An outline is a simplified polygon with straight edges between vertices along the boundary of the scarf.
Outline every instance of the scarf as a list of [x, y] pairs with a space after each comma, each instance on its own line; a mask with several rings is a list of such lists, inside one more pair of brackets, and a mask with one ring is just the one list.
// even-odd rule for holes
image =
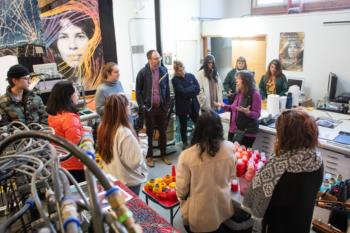
[[243, 208], [248, 208], [252, 214], [252, 217], [256, 220], [253, 228], [256, 232], [260, 232], [262, 228], [262, 220], [269, 205], [274, 189], [282, 176], [285, 172], [292, 173], [315, 172], [322, 166], [322, 160], [320, 154], [316, 150], [304, 149], [300, 149], [295, 151], [282, 151], [279, 156], [272, 157], [253, 179], [252, 183], [244, 197], [243, 204]]

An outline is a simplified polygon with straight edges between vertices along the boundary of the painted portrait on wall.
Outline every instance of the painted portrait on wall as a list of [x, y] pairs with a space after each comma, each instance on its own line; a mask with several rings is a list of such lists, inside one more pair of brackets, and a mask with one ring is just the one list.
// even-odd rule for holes
[[48, 62], [54, 62], [57, 64], [58, 72], [66, 78], [78, 84], [82, 84], [86, 90], [96, 89], [101, 79], [101, 71], [103, 64], [103, 52], [101, 40], [101, 33], [99, 19], [98, 0], [79, 0], [77, 1], [70, 1], [51, 10], [45, 12], [40, 15], [42, 24], [43, 37], [48, 53]]
[[284, 33], [281, 33], [280, 35], [279, 58], [281, 62], [283, 71], [284, 70], [291, 71], [303, 71], [303, 67], [304, 45], [304, 33], [302, 32], [288, 32]]

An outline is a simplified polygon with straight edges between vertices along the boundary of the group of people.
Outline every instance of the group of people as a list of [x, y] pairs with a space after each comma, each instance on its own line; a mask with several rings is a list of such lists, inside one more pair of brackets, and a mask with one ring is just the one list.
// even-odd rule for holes
[[[261, 109], [261, 99], [272, 93], [285, 95], [287, 87], [286, 79], [281, 70], [281, 66], [278, 60], [272, 60], [259, 85], [260, 92], [256, 89], [253, 73], [247, 70], [247, 63], [241, 56], [237, 61], [235, 69], [229, 72], [222, 86], [220, 78], [216, 69], [214, 57], [210, 55], [205, 58], [197, 77], [185, 71], [184, 63], [174, 60], [174, 75], [172, 82], [174, 88], [176, 113], [179, 118], [184, 151], [180, 154], [177, 166], [177, 195], [180, 201], [183, 222], [188, 232], [219, 232], [224, 227], [223, 223], [234, 215], [234, 209], [231, 199], [231, 182], [235, 175], [235, 153], [233, 141], [237, 141], [249, 147], [254, 143], [258, 130], [258, 120]], [[244, 199], [243, 205], [250, 210], [257, 223], [253, 225], [262, 232], [309, 232], [314, 202], [322, 179], [323, 165], [320, 155], [316, 151], [318, 139], [318, 129], [313, 119], [306, 113], [300, 110], [288, 110], [280, 115], [276, 123], [277, 136], [275, 146], [275, 156], [257, 173]], [[130, 112], [128, 99], [122, 94], [123, 88], [119, 79], [119, 69], [116, 63], [105, 63], [102, 74], [103, 80], [96, 92], [96, 109], [102, 118], [98, 128], [96, 148], [102, 159], [103, 170], [119, 179], [138, 195], [142, 184], [147, 180], [148, 167], [153, 167], [153, 135], [156, 128], [159, 132], [159, 145], [161, 157], [165, 164], [171, 164], [166, 155], [166, 138], [167, 116], [170, 100], [169, 76], [166, 68], [161, 65], [161, 58], [157, 50], [150, 50], [147, 54], [148, 63], [139, 72], [136, 79], [136, 96], [140, 111], [145, 116], [148, 141], [148, 151], [141, 150], [139, 139], [129, 118]], [[90, 133], [91, 129], [83, 126], [80, 121], [77, 105], [79, 94], [71, 81], [62, 81], [55, 84], [45, 107], [39, 96], [28, 89], [30, 81], [29, 72], [24, 66], [14, 65], [8, 72], [9, 87], [6, 92], [0, 99], [0, 127], [14, 120], [18, 120], [26, 124], [35, 123], [47, 124], [53, 128], [56, 134], [78, 145], [84, 134]], [[84, 180], [83, 163], [72, 157], [60, 163], [79, 181]], [[228, 140], [225, 140], [221, 119], [215, 110], [221, 108], [232, 113]], [[195, 124], [190, 146], [187, 140], [187, 123], [189, 117]], [[223, 89], [230, 99], [227, 104], [223, 104]]]

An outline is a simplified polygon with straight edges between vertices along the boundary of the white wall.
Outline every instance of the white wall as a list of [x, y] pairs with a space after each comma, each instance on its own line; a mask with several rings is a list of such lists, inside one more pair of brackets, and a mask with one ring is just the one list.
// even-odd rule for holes
[[[120, 79], [126, 93], [129, 94], [135, 87], [135, 79], [138, 71], [147, 61], [145, 53], [150, 49], [156, 49], [154, 10], [154, 0], [114, 0], [113, 5], [114, 23], [116, 38], [118, 62], [121, 74]], [[144, 54], [131, 54], [131, 45], [144, 45]]]
[[[178, 59], [183, 61], [187, 71], [195, 74], [198, 71], [200, 63], [200, 56], [199, 58], [200, 50], [200, 22], [198, 19], [200, 12], [200, 0], [178, 0], [174, 1], [164, 0], [161, 3], [161, 19], [162, 41], [163, 53], [173, 53], [173, 60]], [[168, 67], [170, 71], [171, 73], [171, 67]]]
[[245, 0], [232, 0], [225, 3], [228, 4], [224, 6], [225, 8], [225, 15], [224, 13], [225, 18], [236, 18], [248, 16], [251, 14], [251, 1]]
[[267, 65], [273, 58], [278, 58], [279, 42], [280, 32], [305, 32], [304, 68], [303, 72], [284, 72], [289, 77], [302, 77], [305, 81], [305, 92], [311, 96], [314, 101], [326, 95], [328, 76], [329, 72], [335, 72], [338, 76], [338, 93], [345, 91], [350, 92], [350, 28], [350, 24], [326, 26], [322, 23], [326, 21], [347, 21], [350, 17], [350, 10], [345, 11], [329, 12], [318, 12], [305, 14], [255, 17], [250, 17], [212, 21], [207, 21], [202, 24], [202, 36], [243, 37], [258, 35], [266, 35], [267, 39], [267, 48], [266, 59]]
[[0, 68], [1, 66], [0, 73], [0, 95], [4, 94], [8, 85], [7, 78], [7, 73], [10, 67], [16, 64], [18, 64], [18, 60], [16, 56], [2, 56], [4, 57], [0, 57]]

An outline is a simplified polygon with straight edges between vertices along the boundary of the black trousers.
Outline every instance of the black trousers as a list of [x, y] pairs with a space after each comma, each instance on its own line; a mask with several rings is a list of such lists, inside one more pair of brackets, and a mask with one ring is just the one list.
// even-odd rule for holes
[[167, 138], [166, 138], [167, 116], [167, 112], [163, 109], [160, 107], [151, 107], [153, 108], [149, 111], [145, 111], [146, 129], [146, 133], [148, 137], [148, 146], [147, 157], [153, 157], [153, 137], [154, 129], [157, 129], [159, 133], [158, 141], [158, 145], [161, 153], [161, 157], [166, 155], [166, 144]]
[[[241, 145], [243, 145], [248, 148], [251, 148], [254, 143], [254, 142], [256, 138], [257, 137], [249, 137], [245, 136], [242, 141]], [[232, 142], [235, 142], [233, 141], [234, 135], [234, 133], [229, 132], [228, 135], [228, 140]]]
[[190, 118], [193, 122], [195, 124], [199, 116], [199, 114], [197, 113], [189, 113], [191, 114], [182, 115], [178, 115], [179, 118], [180, 128], [181, 137], [183, 144], [187, 144], [187, 127], [188, 115]]

